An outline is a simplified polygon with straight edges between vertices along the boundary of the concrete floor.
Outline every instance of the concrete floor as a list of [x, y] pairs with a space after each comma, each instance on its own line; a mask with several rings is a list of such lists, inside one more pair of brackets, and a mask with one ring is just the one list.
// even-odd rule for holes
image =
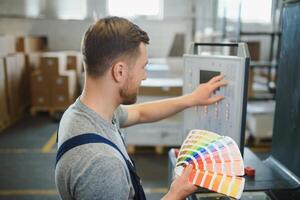
[[[8, 199], [13, 200], [57, 200], [59, 197], [55, 188], [54, 177], [54, 171], [55, 151], [56, 147], [55, 140], [55, 132], [59, 124], [46, 115], [39, 115], [35, 117], [25, 117], [21, 120], [11, 127], [0, 133], [0, 200], [4, 200]], [[149, 200], [160, 199], [167, 191], [167, 154], [157, 155], [153, 151], [149, 152], [138, 153], [132, 156], [136, 163], [138, 172], [142, 179], [147, 199]], [[264, 199], [268, 199], [263, 193], [258, 195], [256, 194], [245, 194], [243, 199]], [[219, 199], [219, 197], [207, 197], [202, 199]], [[262, 154], [263, 158], [266, 155]]]

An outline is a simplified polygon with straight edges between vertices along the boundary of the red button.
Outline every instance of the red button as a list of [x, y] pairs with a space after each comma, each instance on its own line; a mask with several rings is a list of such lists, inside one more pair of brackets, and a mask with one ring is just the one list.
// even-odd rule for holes
[[255, 169], [249, 166], [245, 167], [245, 174], [250, 177], [254, 177], [255, 175]]

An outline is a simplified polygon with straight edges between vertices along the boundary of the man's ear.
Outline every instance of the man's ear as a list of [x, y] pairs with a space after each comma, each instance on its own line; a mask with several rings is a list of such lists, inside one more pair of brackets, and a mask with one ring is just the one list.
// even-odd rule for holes
[[124, 62], [119, 61], [119, 62], [114, 63], [112, 67], [112, 75], [113, 79], [117, 82], [122, 82], [127, 78], [128, 74], [128, 67], [126, 63]]

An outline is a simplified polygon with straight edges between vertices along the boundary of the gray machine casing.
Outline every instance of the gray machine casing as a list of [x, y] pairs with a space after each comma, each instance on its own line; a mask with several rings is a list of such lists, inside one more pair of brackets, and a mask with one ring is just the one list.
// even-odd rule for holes
[[[198, 106], [187, 109], [184, 112], [184, 131], [183, 140], [191, 129], [202, 129], [212, 131], [222, 135], [229, 136], [235, 140], [243, 153], [245, 128], [246, 107], [249, 64], [249, 54], [247, 46], [245, 43], [211, 44], [195, 43], [193, 46], [193, 54], [184, 54], [184, 75], [183, 94], [188, 94], [195, 90], [199, 84], [207, 81], [212, 77], [219, 74], [223, 74], [228, 84], [226, 87], [222, 87], [216, 90], [215, 94], [224, 95], [225, 99], [213, 105], [205, 106]], [[217, 45], [234, 47], [237, 48], [237, 56], [201, 55], [196, 54], [198, 51], [197, 47], [202, 45], [210, 45], [217, 46]]]

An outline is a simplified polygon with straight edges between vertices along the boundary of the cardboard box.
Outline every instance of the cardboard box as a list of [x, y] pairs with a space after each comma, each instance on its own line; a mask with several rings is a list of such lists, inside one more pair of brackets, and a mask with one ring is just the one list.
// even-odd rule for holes
[[252, 61], [259, 61], [260, 59], [260, 41], [247, 41], [248, 49], [249, 49], [250, 57]]
[[[259, 61], [260, 59], [260, 41], [243, 41], [247, 43], [251, 61]], [[231, 46], [229, 55], [235, 55], [237, 54], [237, 50], [236, 47], [232, 47]], [[236, 41], [232, 41], [230, 42], [234, 42]]]
[[29, 73], [33, 72], [33, 71], [38, 69], [40, 65], [40, 58], [42, 54], [43, 53], [37, 52], [33, 52], [35, 53], [26, 53], [25, 56], [26, 62], [26, 66], [29, 72]]
[[57, 91], [69, 93], [71, 90], [72, 92], [75, 90], [76, 84], [76, 72], [74, 71], [66, 71], [57, 76], [52, 78], [52, 87], [54, 91]]
[[76, 86], [76, 72], [74, 71], [66, 71], [60, 75], [52, 78], [53, 82], [51, 84], [52, 92], [51, 96], [52, 100], [52, 106], [57, 107], [65, 107], [69, 106], [73, 102], [75, 98]]
[[50, 53], [45, 53], [41, 54], [40, 62], [40, 66], [39, 68], [41, 71], [41, 73], [46, 74], [50, 76], [56, 76], [62, 73], [66, 70], [66, 58], [65, 54], [61, 53], [52, 52]]
[[81, 67], [82, 65], [80, 57], [76, 55], [67, 55], [67, 70], [74, 70], [78, 73], [81, 72], [82, 67]]
[[[66, 70], [66, 54], [62, 52], [49, 52], [47, 53], [42, 53], [40, 56], [40, 67], [32, 73], [30, 83], [31, 87], [32, 101], [32, 106], [38, 107], [61, 108], [67, 108], [74, 100], [77, 85], [76, 74], [76, 70]], [[43, 91], [48, 91], [48, 93], [44, 95]]]
[[10, 55], [5, 57], [5, 66], [6, 86], [6, 90], [8, 105], [8, 110], [9, 116], [13, 118], [14, 117], [18, 116], [19, 104], [18, 105], [19, 97], [19, 96], [17, 84], [17, 59], [15, 55]]
[[0, 55], [4, 55], [4, 56], [8, 54], [11, 54], [16, 52], [15, 43], [15, 37], [10, 35], [0, 35]]
[[150, 96], [181, 96], [182, 94], [182, 80], [178, 78], [148, 78], [147, 80], [143, 81], [139, 89], [139, 95]]
[[52, 95], [52, 107], [57, 108], [67, 108], [71, 103], [72, 105], [72, 101], [70, 100], [70, 96], [67, 95], [69, 94], [63, 93], [59, 93], [57, 92]]
[[83, 70], [83, 65], [81, 57], [81, 53], [80, 52], [72, 51], [68, 51], [67, 53], [66, 51], [67, 61], [67, 67], [66, 65], [67, 70], [75, 70], [76, 72], [76, 96], [79, 96], [80, 90], [81, 92], [80, 85], [80, 81]]
[[182, 87], [149, 87], [141, 86], [139, 89], [139, 94], [141, 95], [158, 96], [181, 96], [182, 94]]
[[31, 106], [34, 107], [40, 107], [47, 108], [51, 106], [51, 102], [50, 93], [48, 90], [42, 90], [44, 91], [40, 91], [32, 93], [31, 102]]
[[4, 62], [4, 58], [0, 57], [0, 123], [1, 123], [5, 122], [9, 120], [8, 108], [7, 101], [6, 86], [5, 67]]
[[69, 70], [75, 70], [77, 74], [78, 77], [80, 73], [81, 73], [83, 69], [82, 64], [81, 53], [76, 51], [67, 51], [65, 52], [67, 59], [67, 64], [66, 69]]
[[16, 40], [16, 51], [19, 52], [29, 53], [34, 52], [46, 51], [47, 47], [47, 37], [45, 36], [21, 36], [23, 37], [18, 37]]
[[[32, 107], [45, 107], [51, 109], [62, 109], [67, 108], [70, 104], [74, 102], [76, 95], [77, 97], [78, 85], [77, 70], [81, 65], [80, 56], [79, 52], [46, 52], [39, 55], [40, 59], [39, 63], [39, 67], [33, 71], [30, 77], [31, 92], [32, 98]], [[32, 62], [31, 61], [32, 57], [36, 58], [34, 54], [28, 54], [28, 63]], [[67, 57], [69, 54], [69, 62], [67, 62]], [[47, 94], [43, 93], [48, 90]]]
[[45, 75], [42, 74], [38, 71], [36, 71], [32, 73], [30, 77], [30, 90], [32, 94], [31, 96], [35, 96], [34, 95], [43, 91], [48, 90], [48, 93], [51, 86], [49, 80], [49, 78]]
[[29, 87], [28, 78], [26, 72], [25, 58], [24, 54], [20, 53], [16, 53], [18, 54], [12, 54], [5, 56], [5, 66], [6, 86], [6, 90], [8, 105], [8, 110], [10, 118], [14, 119], [20, 117], [18, 116], [22, 115], [25, 110], [29, 104]]
[[50, 107], [51, 105], [51, 85], [48, 76], [43, 74], [39, 71], [37, 70], [32, 73], [30, 77], [30, 84], [31, 102], [31, 106], [36, 107]]
[[[24, 54], [26, 55], [27, 64], [29, 67], [31, 71], [33, 71], [37, 69], [39, 69], [40, 66], [42, 66], [41, 62], [41, 58], [46, 57], [45, 59], [50, 58], [55, 58], [57, 57], [62, 59], [62, 60], [66, 59], [65, 63], [66, 65], [65, 67], [61, 67], [64, 69], [57, 70], [61, 72], [67, 70], [75, 70], [77, 74], [78, 73], [82, 71], [82, 65], [81, 56], [79, 52], [73, 51], [63, 51], [61, 52], [38, 52], [28, 53]], [[55, 61], [56, 63], [58, 62], [56, 61]]]
[[25, 109], [29, 106], [30, 102], [30, 91], [29, 93], [30, 88], [29, 84], [30, 78], [29, 80], [30, 73], [26, 62], [26, 58], [24, 54], [22, 53], [17, 53], [15, 54], [17, 61], [17, 73], [16, 71], [17, 78], [16, 82], [19, 95], [20, 112], [24, 112]]
[[254, 80], [254, 74], [255, 76], [254, 70], [251, 66], [249, 70], [248, 85], [248, 98], [250, 98], [254, 96], [253, 86]]

